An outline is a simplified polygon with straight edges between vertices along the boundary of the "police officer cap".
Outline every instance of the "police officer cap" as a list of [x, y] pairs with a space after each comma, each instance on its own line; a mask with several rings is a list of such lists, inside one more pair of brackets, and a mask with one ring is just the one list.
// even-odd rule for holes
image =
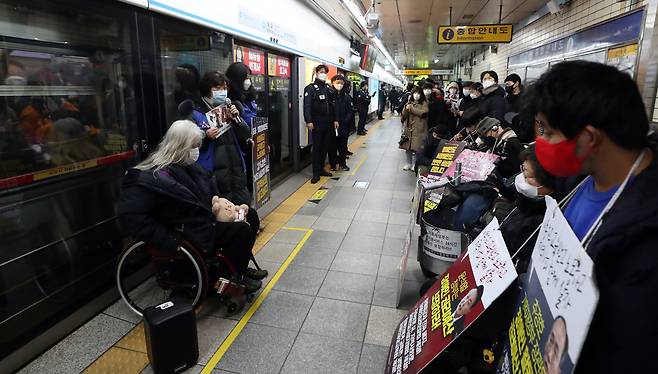
[[327, 66], [323, 64], [318, 65], [315, 69], [316, 74], [321, 69], [323, 69], [328, 72], [328, 70], [329, 70]]

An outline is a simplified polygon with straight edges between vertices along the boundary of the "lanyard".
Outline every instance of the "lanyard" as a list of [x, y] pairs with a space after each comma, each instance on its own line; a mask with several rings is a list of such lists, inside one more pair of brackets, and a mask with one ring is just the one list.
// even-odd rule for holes
[[635, 171], [638, 168], [646, 153], [646, 149], [645, 148], [635, 161], [624, 180], [600, 214], [597, 219], [592, 225], [582, 240], [583, 247], [586, 249], [594, 236], [602, 224], [603, 218], [606, 213], [611, 210], [615, 203], [618, 199], [628, 183], [628, 182]]

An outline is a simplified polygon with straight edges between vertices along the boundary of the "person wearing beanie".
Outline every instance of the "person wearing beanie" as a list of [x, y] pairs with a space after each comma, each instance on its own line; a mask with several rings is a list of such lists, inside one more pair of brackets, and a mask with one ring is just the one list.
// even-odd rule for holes
[[503, 126], [500, 120], [485, 116], [480, 121], [477, 126], [477, 132], [479, 137], [486, 146], [486, 151], [499, 155], [501, 159], [498, 163], [496, 169], [499, 175], [504, 178], [508, 178], [518, 173], [520, 163], [519, 154], [523, 148], [516, 134], [511, 128]]

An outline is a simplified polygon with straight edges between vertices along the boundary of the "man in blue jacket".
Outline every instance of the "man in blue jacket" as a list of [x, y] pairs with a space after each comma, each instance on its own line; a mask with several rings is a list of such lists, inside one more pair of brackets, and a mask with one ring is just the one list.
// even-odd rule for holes
[[566, 219], [594, 262], [594, 272], [600, 298], [576, 368], [578, 373], [657, 373], [658, 369], [658, 299], [652, 296], [658, 288], [658, 175], [655, 144], [648, 138], [649, 123], [639, 90], [631, 77], [613, 67], [593, 62], [572, 61], [558, 64], [542, 75], [532, 88], [530, 104], [542, 136], [536, 138], [536, 152], [538, 160], [547, 171], [557, 176], [587, 175], [564, 211]]

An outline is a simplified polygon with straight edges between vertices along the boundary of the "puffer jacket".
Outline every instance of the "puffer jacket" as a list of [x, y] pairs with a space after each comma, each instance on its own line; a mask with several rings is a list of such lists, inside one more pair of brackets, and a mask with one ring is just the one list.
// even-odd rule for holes
[[401, 117], [403, 124], [403, 135], [406, 135], [410, 140], [400, 145], [400, 149], [410, 150], [416, 152], [420, 151], [425, 141], [428, 131], [428, 118], [429, 106], [427, 101], [423, 100], [422, 102], [411, 102], [411, 109], [404, 108]]
[[479, 110], [483, 116], [486, 116], [497, 119], [502, 122], [504, 121], [504, 117], [506, 110], [507, 103], [505, 99], [505, 92], [503, 88], [498, 85], [493, 85], [484, 90], [479, 103]]
[[121, 194], [118, 201], [118, 215], [120, 225], [125, 234], [154, 245], [162, 252], [174, 252], [184, 238], [200, 249], [209, 251], [213, 248], [214, 240], [213, 231], [216, 220], [211, 208], [211, 198], [218, 193], [212, 179], [211, 174], [197, 164], [187, 166], [171, 165], [157, 172], [149, 170], [129, 169], [123, 181]]

